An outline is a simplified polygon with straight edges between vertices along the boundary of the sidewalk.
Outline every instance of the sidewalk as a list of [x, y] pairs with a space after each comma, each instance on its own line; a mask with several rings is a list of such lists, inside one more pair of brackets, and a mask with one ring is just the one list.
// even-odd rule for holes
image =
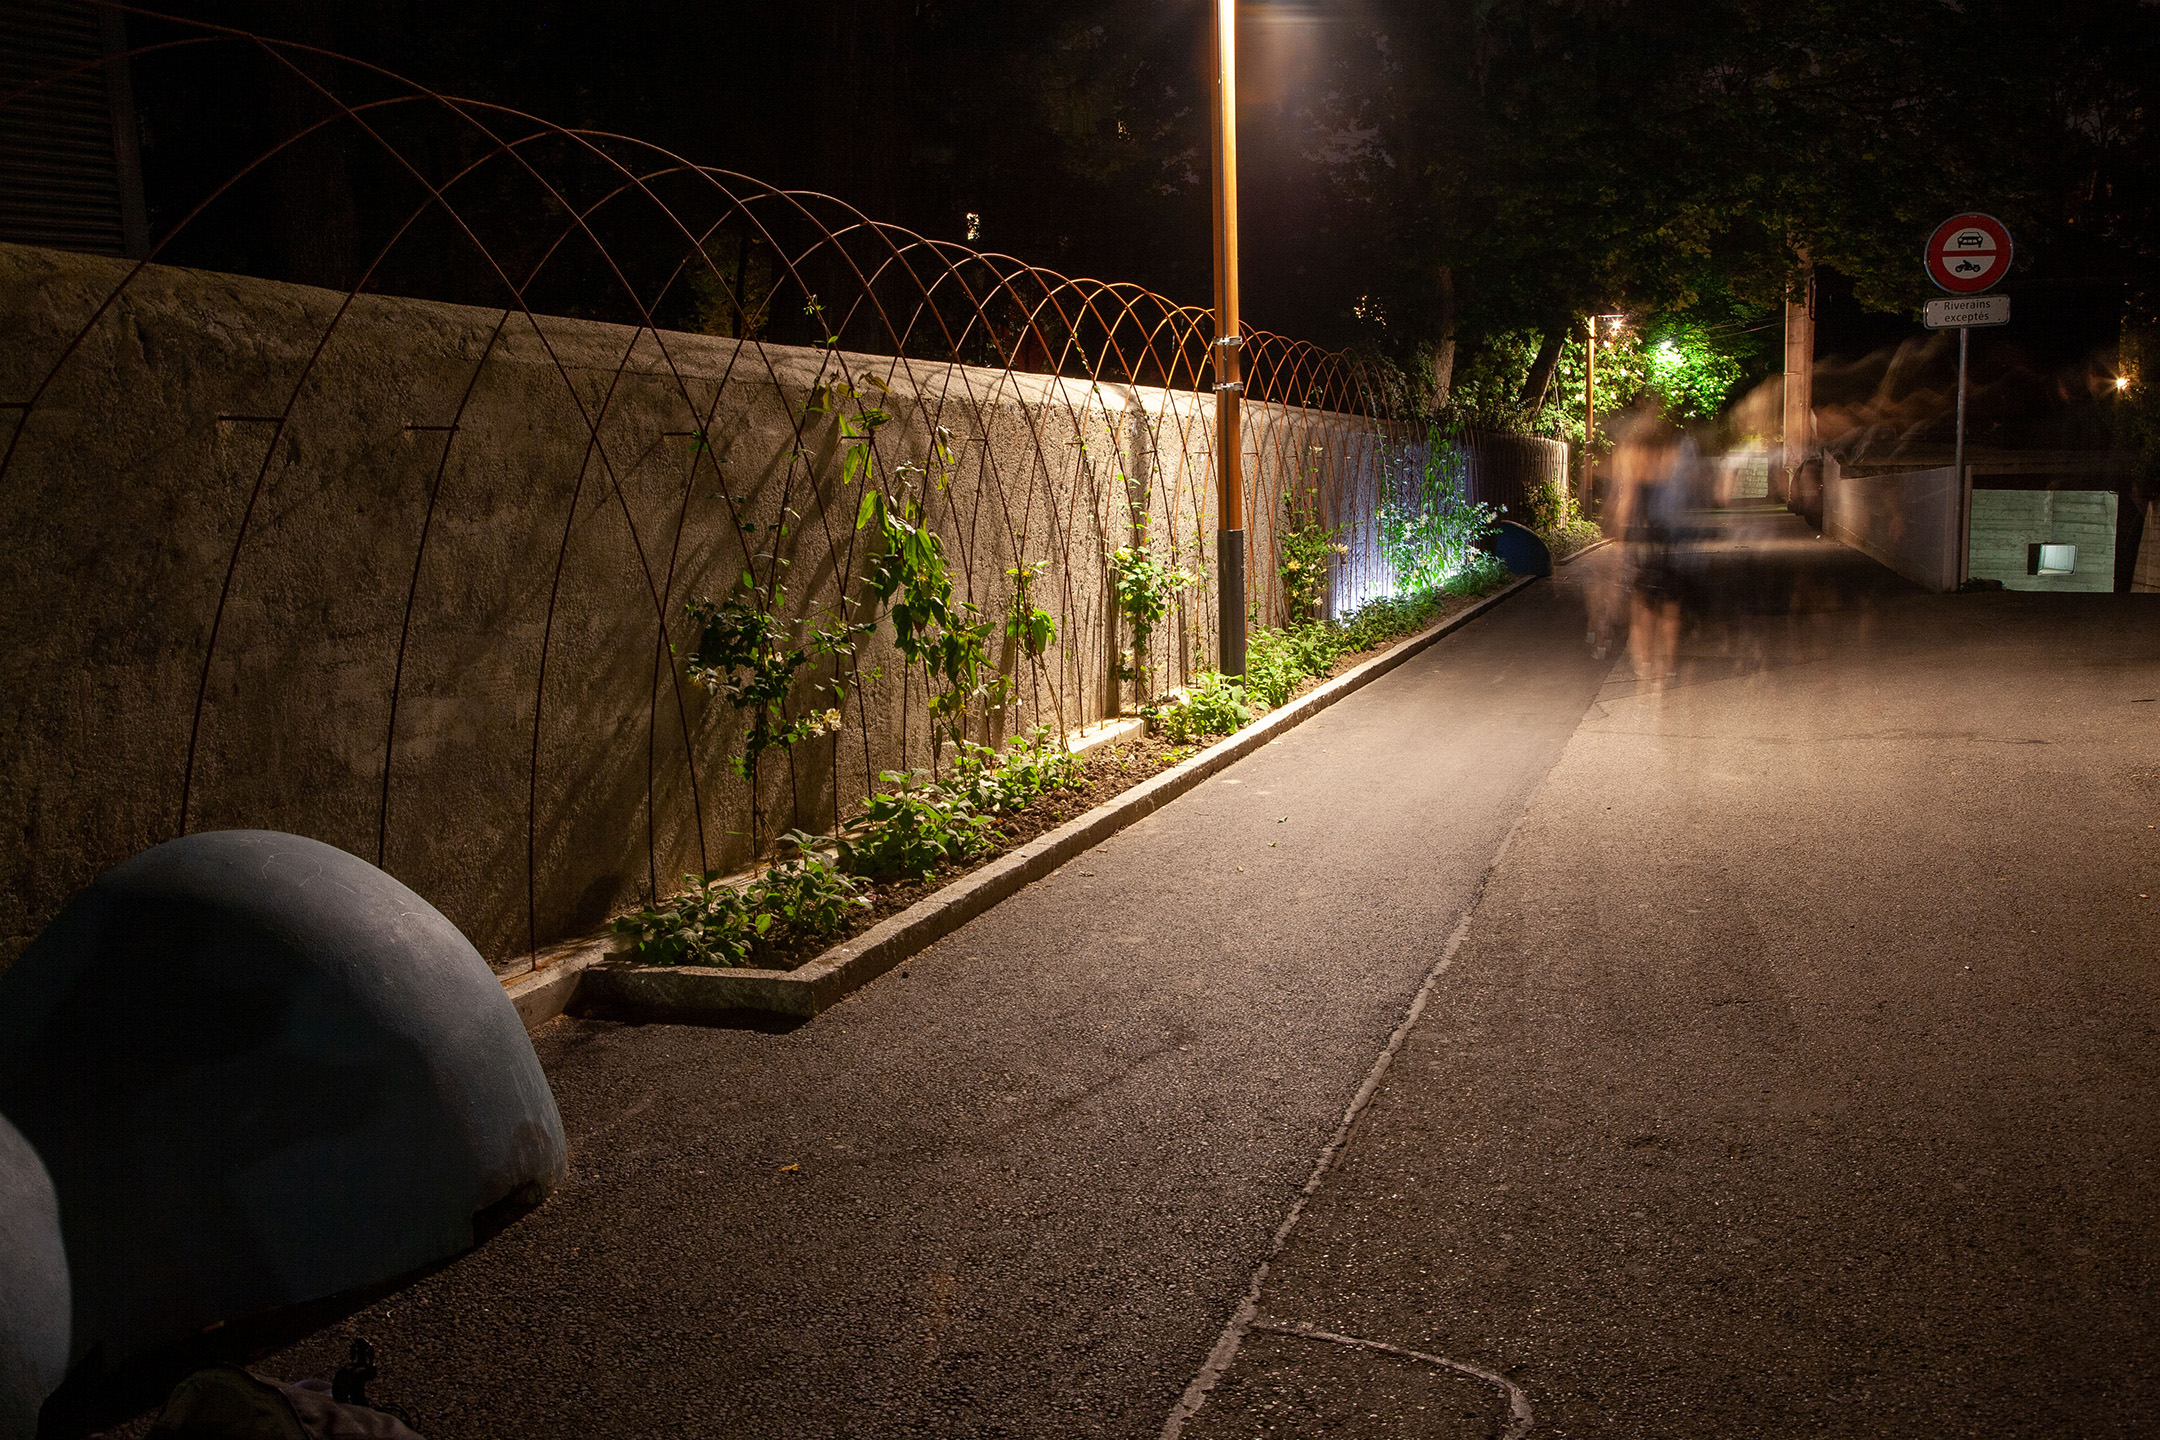
[[540, 1210], [458, 1263], [265, 1364], [280, 1376], [326, 1371], [357, 1332], [381, 1352], [380, 1396], [408, 1408], [429, 1440], [586, 1437], [1154, 1436], [1238, 1300], [1294, 1193], [1610, 668], [1585, 650], [1581, 583], [1612, 557], [1600, 553], [1568, 567], [956, 933], [869, 989], [790, 1034], [558, 1021], [538, 1041], [572, 1139], [572, 1180]]

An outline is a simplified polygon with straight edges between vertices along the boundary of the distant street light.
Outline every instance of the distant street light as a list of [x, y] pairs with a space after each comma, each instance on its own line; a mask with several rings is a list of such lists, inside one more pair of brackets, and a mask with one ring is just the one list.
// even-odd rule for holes
[[1214, 0], [1216, 51], [1213, 118], [1215, 333], [1213, 343], [1217, 432], [1217, 462], [1219, 489], [1218, 586], [1219, 670], [1225, 675], [1242, 676], [1246, 657], [1245, 539], [1242, 482], [1241, 409], [1243, 386], [1241, 364], [1242, 335], [1239, 308], [1237, 189], [1236, 177], [1235, 0]]

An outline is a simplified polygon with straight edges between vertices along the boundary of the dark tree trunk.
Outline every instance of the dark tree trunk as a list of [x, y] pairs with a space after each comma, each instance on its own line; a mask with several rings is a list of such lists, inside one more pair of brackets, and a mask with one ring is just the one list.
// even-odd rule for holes
[[1546, 331], [1520, 395], [1519, 402], [1533, 418], [1541, 413], [1548, 396], [1566, 336], [1565, 329], [1551, 328]]
[[1452, 388], [1452, 375], [1456, 354], [1456, 323], [1457, 311], [1455, 287], [1451, 267], [1440, 266], [1436, 275], [1434, 331], [1431, 354], [1432, 405], [1437, 409], [1447, 404]]

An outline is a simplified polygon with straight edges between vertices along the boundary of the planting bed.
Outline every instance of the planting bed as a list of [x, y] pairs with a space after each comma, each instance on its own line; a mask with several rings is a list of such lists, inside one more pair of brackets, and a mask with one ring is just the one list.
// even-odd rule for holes
[[[1035, 838], [1187, 759], [1213, 740], [1175, 747], [1156, 735], [1142, 733], [1100, 745], [1083, 754], [1083, 782], [1077, 787], [1040, 794], [1016, 812], [995, 818], [996, 846], [982, 856], [965, 864], [943, 866], [928, 877], [878, 882], [869, 892], [871, 902], [845, 930], [829, 937], [753, 952], [754, 966], [791, 971], [834, 945], [840, 944]], [[1302, 696], [1409, 637], [1401, 635], [1381, 645], [1340, 655], [1325, 674], [1307, 677], [1294, 687], [1291, 698]], [[1480, 596], [1448, 596], [1427, 622], [1434, 625], [1478, 602]], [[1266, 713], [1256, 706], [1256, 720]]]
[[945, 866], [925, 879], [882, 883], [843, 934], [790, 950], [757, 949], [746, 965], [654, 963], [630, 956], [628, 936], [611, 934], [558, 947], [526, 974], [504, 977], [513, 1002], [531, 1027], [568, 1008], [581, 1012], [708, 1023], [792, 1024], [807, 1019], [1015, 891], [1187, 790], [1302, 719], [1358, 688], [1532, 581], [1525, 576], [1484, 595], [1448, 597], [1411, 635], [1336, 658], [1331, 677], [1313, 677], [1298, 687], [1298, 695], [1224, 739], [1177, 747], [1151, 735], [1133, 735], [1083, 753], [1079, 786], [1045, 793], [994, 822], [995, 850], [969, 864]]
[[870, 906], [857, 912], [854, 923], [835, 935], [753, 952], [753, 965], [791, 971], [830, 947], [868, 930], [947, 885], [1194, 754], [1194, 747], [1173, 747], [1151, 735], [1137, 734], [1092, 748], [1083, 755], [1082, 783], [1077, 787], [1039, 794], [1019, 810], [993, 819], [994, 848], [969, 863], [942, 866], [928, 877], [880, 881], [867, 889]]

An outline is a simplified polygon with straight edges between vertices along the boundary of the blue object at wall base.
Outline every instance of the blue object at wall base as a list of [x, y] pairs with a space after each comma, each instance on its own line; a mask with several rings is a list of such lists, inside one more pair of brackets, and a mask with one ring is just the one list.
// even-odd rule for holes
[[1553, 572], [1553, 563], [1549, 547], [1536, 532], [1518, 522], [1499, 520], [1494, 533], [1479, 542], [1478, 549], [1496, 555], [1515, 575], [1550, 576]]

